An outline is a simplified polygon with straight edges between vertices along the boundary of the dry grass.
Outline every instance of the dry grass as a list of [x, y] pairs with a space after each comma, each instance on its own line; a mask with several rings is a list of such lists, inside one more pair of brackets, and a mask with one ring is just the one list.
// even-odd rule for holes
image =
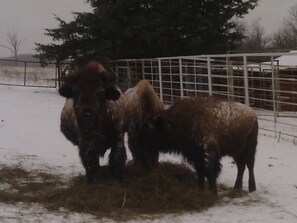
[[[62, 207], [77, 212], [93, 214], [99, 218], [107, 217], [119, 220], [125, 220], [133, 218], [143, 214], [152, 215], [166, 213], [179, 213], [193, 211], [197, 212], [208, 208], [220, 202], [221, 198], [226, 196], [231, 198], [244, 196], [247, 193], [239, 192], [227, 192], [220, 196], [216, 196], [207, 190], [202, 191], [197, 188], [197, 183], [196, 174], [184, 166], [167, 163], [163, 163], [151, 173], [146, 173], [136, 168], [129, 164], [125, 169], [125, 175], [122, 183], [114, 180], [110, 177], [110, 170], [106, 167], [102, 167], [98, 176], [97, 182], [91, 185], [87, 183], [84, 176], [78, 176], [66, 182], [61, 177], [40, 172], [32, 171], [28, 171], [18, 168], [6, 167], [2, 167], [0, 171], [0, 201], [8, 203], [25, 202], [31, 202], [38, 203], [51, 210], [57, 210]], [[226, 190], [226, 188], [219, 184], [219, 190]]]

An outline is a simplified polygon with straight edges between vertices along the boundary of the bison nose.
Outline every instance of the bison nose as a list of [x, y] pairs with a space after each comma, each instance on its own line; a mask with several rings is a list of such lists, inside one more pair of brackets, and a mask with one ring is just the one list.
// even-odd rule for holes
[[86, 122], [90, 124], [90, 123], [95, 121], [96, 120], [96, 116], [95, 111], [88, 109], [86, 109], [82, 111], [79, 114], [79, 122]]
[[94, 117], [95, 116], [95, 112], [93, 112], [93, 111], [89, 109], [87, 109], [83, 110], [80, 114], [81, 119], [82, 118], [86, 118], [89, 119]]
[[86, 109], [79, 113], [78, 122], [79, 126], [84, 133], [88, 133], [93, 130], [96, 126], [97, 118], [95, 111], [87, 109]]

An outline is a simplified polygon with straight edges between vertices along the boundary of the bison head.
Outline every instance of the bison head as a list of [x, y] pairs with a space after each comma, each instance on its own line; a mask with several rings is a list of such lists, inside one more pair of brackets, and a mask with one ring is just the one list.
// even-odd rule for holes
[[150, 170], [153, 166], [157, 165], [159, 157], [159, 152], [163, 152], [167, 150], [168, 144], [167, 145], [168, 139], [169, 121], [166, 116], [162, 114], [157, 114], [144, 120], [138, 134], [136, 143], [139, 149], [137, 155], [140, 161], [144, 167]]
[[106, 102], [109, 100], [116, 100], [120, 97], [121, 93], [119, 89], [115, 86], [114, 76], [106, 71], [102, 65], [96, 62], [92, 61], [84, 68], [80, 69], [66, 77], [63, 86], [59, 90], [60, 95], [68, 98], [72, 98], [74, 103], [74, 110], [78, 123], [79, 127], [82, 132], [86, 134], [91, 133], [95, 129], [99, 127], [98, 125], [102, 125], [102, 120], [105, 120], [107, 111], [106, 108]]

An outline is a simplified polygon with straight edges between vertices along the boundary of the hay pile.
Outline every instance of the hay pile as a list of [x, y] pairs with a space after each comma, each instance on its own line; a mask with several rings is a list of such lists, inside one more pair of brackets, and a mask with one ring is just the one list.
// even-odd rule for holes
[[191, 170], [185, 166], [168, 163], [162, 163], [150, 173], [145, 172], [137, 168], [134, 168], [132, 164], [126, 165], [123, 181], [119, 182], [111, 178], [110, 169], [107, 167], [101, 167], [96, 183], [92, 184], [88, 184], [84, 176], [78, 176], [66, 182], [59, 176], [52, 175], [39, 172], [27, 171], [17, 168], [2, 167], [0, 171], [0, 182], [4, 182], [7, 186], [4, 189], [0, 187], [0, 201], [8, 203], [23, 202], [31, 202], [38, 203], [51, 210], [58, 210], [62, 207], [72, 211], [92, 214], [100, 218], [107, 217], [115, 219], [129, 219], [143, 214], [150, 215], [165, 213], [179, 213], [191, 211], [197, 212], [210, 207], [217, 203], [220, 197], [214, 195], [207, 190], [203, 191], [198, 189], [197, 184], [196, 174]]

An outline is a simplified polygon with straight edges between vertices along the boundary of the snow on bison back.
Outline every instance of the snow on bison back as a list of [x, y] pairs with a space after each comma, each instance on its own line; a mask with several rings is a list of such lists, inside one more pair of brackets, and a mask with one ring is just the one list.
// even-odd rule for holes
[[[176, 102], [168, 109], [155, 116], [154, 121], [146, 124], [151, 127], [148, 136], [155, 139], [151, 141], [155, 146], [144, 146], [143, 149], [150, 150], [155, 148], [159, 151], [164, 152], [172, 152], [182, 154], [195, 169], [198, 176], [198, 186], [203, 188], [205, 177], [207, 178], [211, 190], [215, 193], [217, 192], [216, 181], [221, 169], [220, 161], [221, 157], [227, 155], [233, 157], [237, 165], [238, 172], [234, 188], [241, 188], [244, 171], [247, 165], [249, 172], [249, 192], [256, 191], [254, 172], [254, 166], [258, 132], [258, 125], [256, 113], [249, 107], [240, 103], [234, 102], [224, 101], [211, 97], [194, 97], [180, 100]], [[145, 154], [149, 154], [149, 152], [145, 150]]]

